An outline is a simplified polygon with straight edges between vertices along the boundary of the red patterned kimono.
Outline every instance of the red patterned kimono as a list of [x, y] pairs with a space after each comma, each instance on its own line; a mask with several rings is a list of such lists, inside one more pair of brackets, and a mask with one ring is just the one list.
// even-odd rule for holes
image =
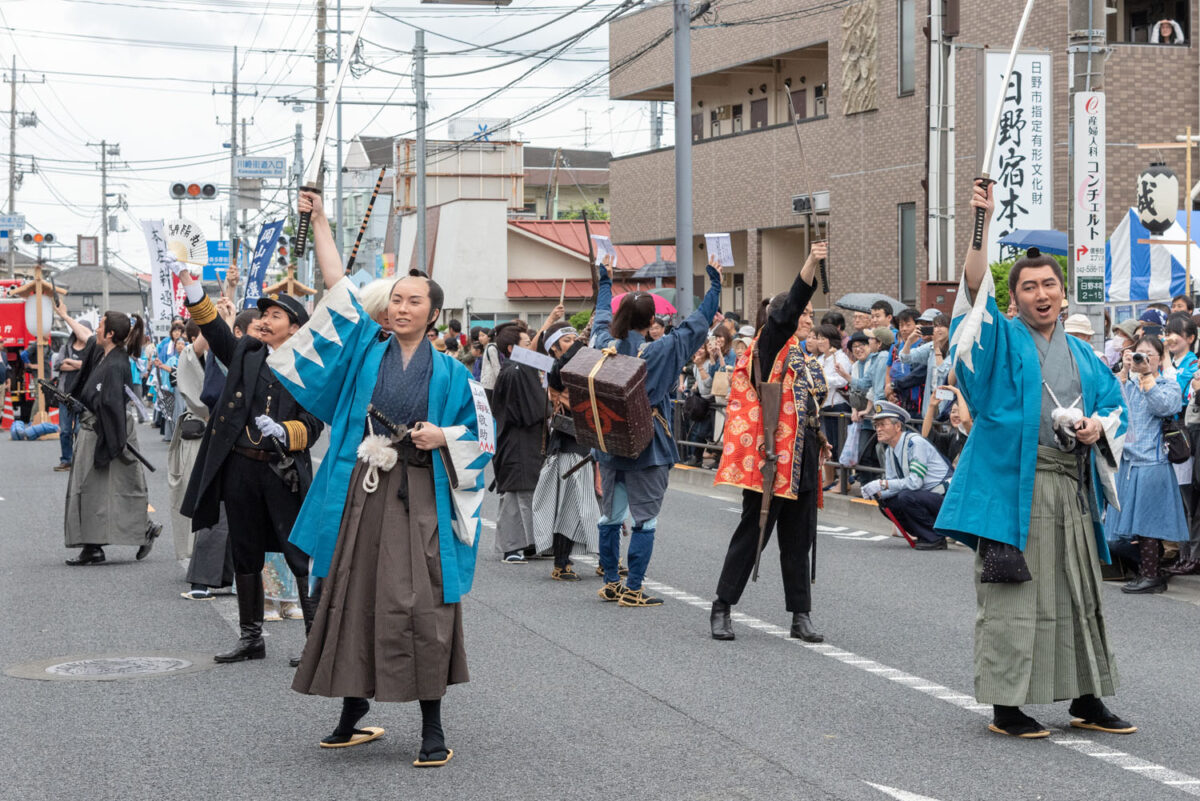
[[[798, 418], [798, 401], [802, 415], [806, 398], [810, 394], [819, 410], [828, 392], [821, 365], [801, 350], [797, 337], [793, 335], [780, 351], [771, 370], [769, 382], [782, 381], [782, 397], [774, 446], [778, 459], [772, 495], [792, 500], [797, 498], [804, 443], [802, 418]], [[764, 436], [759, 399], [751, 378], [751, 356], [757, 352], [757, 338], [736, 363], [727, 405], [723, 452], [714, 485], [729, 485], [758, 492], [763, 491]]]

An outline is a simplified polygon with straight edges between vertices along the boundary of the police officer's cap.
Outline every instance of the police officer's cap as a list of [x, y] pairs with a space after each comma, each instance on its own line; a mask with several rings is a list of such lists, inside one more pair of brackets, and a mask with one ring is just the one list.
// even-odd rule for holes
[[284, 294], [278, 294], [260, 297], [257, 302], [257, 306], [261, 313], [273, 306], [280, 308], [286, 313], [291, 321], [298, 325], [305, 325], [308, 320], [308, 314], [301, 302], [294, 297]]
[[877, 420], [886, 419], [895, 419], [903, 425], [910, 421], [911, 417], [909, 413], [900, 406], [890, 402], [884, 401], [876, 401], [874, 405], [873, 419]]

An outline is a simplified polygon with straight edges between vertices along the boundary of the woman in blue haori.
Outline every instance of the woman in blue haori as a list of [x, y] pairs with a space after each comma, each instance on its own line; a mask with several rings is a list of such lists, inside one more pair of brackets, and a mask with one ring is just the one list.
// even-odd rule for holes
[[[614, 316], [612, 306], [612, 282], [608, 270], [609, 258], [601, 268], [593, 326], [592, 346], [599, 348], [614, 347], [619, 354], [640, 357], [647, 365], [645, 387], [654, 416], [652, 443], [635, 459], [596, 452], [602, 490], [601, 515], [598, 527], [601, 566], [606, 584], [598, 593], [603, 600], [629, 607], [660, 606], [663, 600], [642, 591], [643, 580], [652, 553], [657, 520], [666, 491], [670, 469], [678, 460], [677, 448], [667, 421], [672, 418], [671, 395], [683, 366], [704, 342], [720, 299], [721, 269], [712, 261], [706, 270], [711, 283], [699, 308], [674, 329], [655, 341], [647, 337], [654, 318], [654, 298], [647, 292], [630, 292], [624, 295]], [[627, 556], [629, 573], [623, 585], [618, 571], [621, 530], [627, 513], [634, 521]]]
[[1105, 522], [1106, 535], [1114, 552], [1139, 563], [1139, 577], [1121, 588], [1125, 593], [1158, 593], [1166, 590], [1168, 578], [1161, 572], [1159, 564], [1162, 541], [1187, 542], [1189, 535], [1183, 504], [1171, 465], [1165, 454], [1162, 432], [1162, 421], [1179, 413], [1182, 403], [1182, 394], [1179, 383], [1160, 374], [1164, 352], [1163, 343], [1154, 336], [1142, 336], [1131, 351], [1125, 351], [1119, 378], [1129, 413], [1129, 422], [1117, 480], [1117, 493], [1121, 507], [1109, 507]]
[[320, 744], [326, 747], [347, 747], [374, 740], [384, 732], [379, 727], [356, 727], [369, 708], [368, 701], [420, 701], [423, 723], [417, 767], [444, 765], [452, 756], [441, 727], [440, 707], [447, 685], [468, 681], [460, 600], [471, 588], [477, 551], [484, 468], [490, 457], [480, 448], [478, 414], [487, 412], [486, 402], [475, 400], [467, 371], [456, 359], [434, 350], [425, 335], [440, 313], [444, 294], [436, 283], [422, 275], [399, 278], [392, 287], [387, 313], [391, 331], [384, 330], [362, 307], [352, 281], [345, 276], [318, 195], [301, 194], [300, 211], [311, 210], [314, 247], [328, 291], [308, 323], [270, 356], [267, 362], [303, 408], [330, 424], [330, 445], [293, 529], [291, 541], [313, 557], [313, 576], [324, 577], [319, 606], [292, 686], [297, 692], [343, 698], [343, 712], [336, 730]]

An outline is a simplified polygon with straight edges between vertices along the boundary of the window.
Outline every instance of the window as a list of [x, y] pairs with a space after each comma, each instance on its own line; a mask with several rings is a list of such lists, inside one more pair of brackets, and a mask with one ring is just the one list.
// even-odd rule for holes
[[914, 304], [916, 297], [916, 203], [905, 203], [898, 206], [898, 258], [900, 269], [900, 299], [907, 304]]
[[703, 137], [703, 121], [702, 114], [697, 113], [692, 115], [692, 136], [693, 142], [698, 141]]
[[1108, 41], [1113, 43], [1140, 44], [1159, 46], [1176, 46], [1185, 45], [1189, 42], [1191, 13], [1189, 0], [1110, 0], [1105, 4], [1111, 9], [1106, 16]]
[[720, 119], [718, 115], [718, 111], [714, 109], [715, 110], [710, 111], [710, 126], [711, 124], [710, 136], [715, 137], [720, 136], [721, 130]]
[[898, 0], [898, 95], [903, 96], [913, 94], [915, 90], [915, 0]]

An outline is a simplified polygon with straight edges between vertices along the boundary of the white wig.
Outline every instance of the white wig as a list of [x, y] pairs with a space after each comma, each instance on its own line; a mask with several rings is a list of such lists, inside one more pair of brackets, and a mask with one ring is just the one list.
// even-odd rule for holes
[[396, 279], [392, 278], [381, 278], [373, 280], [358, 292], [360, 301], [365, 311], [378, 322], [381, 316], [385, 315], [390, 301], [391, 292]]

